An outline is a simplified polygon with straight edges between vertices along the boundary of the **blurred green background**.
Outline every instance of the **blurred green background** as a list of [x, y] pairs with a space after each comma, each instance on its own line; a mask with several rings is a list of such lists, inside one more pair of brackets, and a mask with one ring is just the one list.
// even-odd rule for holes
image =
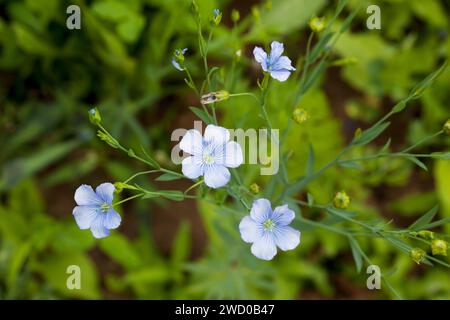
[[[197, 43], [195, 21], [190, 13], [188, 0], [94, 0], [90, 1], [28, 0], [0, 0], [0, 299], [114, 298], [123, 299], [239, 298], [292, 299], [370, 299], [393, 298], [388, 290], [367, 290], [365, 272], [357, 274], [346, 238], [320, 229], [302, 230], [302, 244], [295, 250], [280, 254], [271, 262], [258, 261], [239, 237], [236, 213], [218, 211], [209, 204], [190, 200], [179, 203], [151, 199], [128, 203], [121, 208], [123, 224], [107, 238], [96, 241], [88, 231], [79, 230], [72, 216], [74, 190], [82, 183], [96, 185], [105, 181], [121, 181], [144, 167], [100, 142], [87, 118], [87, 110], [96, 105], [101, 112], [105, 126], [126, 145], [139, 149], [141, 145], [166, 167], [180, 171], [170, 162], [170, 134], [174, 128], [192, 128], [195, 118], [188, 108], [200, 103], [184, 82], [184, 75], [170, 64], [173, 49], [188, 47], [186, 60], [196, 82], [203, 78]], [[349, 31], [340, 38], [333, 50], [333, 60], [345, 59], [353, 63], [338, 62], [327, 70], [303, 98], [300, 106], [309, 112], [310, 119], [293, 130], [286, 147], [293, 151], [288, 170], [292, 176], [301, 175], [306, 164], [309, 140], [314, 146], [318, 164], [322, 165], [331, 160], [353, 136], [355, 129], [367, 127], [385, 113], [419, 81], [450, 57], [449, 13], [450, 3], [445, 0], [417, 0], [367, 1], [350, 1], [344, 11], [348, 15], [359, 3], [363, 4]], [[214, 7], [223, 10], [223, 22], [214, 32], [209, 53], [209, 66], [221, 68], [216, 72], [217, 86], [232, 92], [256, 91], [256, 78], [262, 73], [251, 55], [254, 45], [267, 45], [273, 40], [284, 41], [287, 55], [296, 63], [305, 53], [309, 19], [315, 15], [332, 18], [337, 1], [317, 0], [233, 1], [197, 0], [206, 27]], [[440, 217], [450, 217], [450, 161], [429, 159], [427, 172], [404, 160], [377, 159], [363, 164], [363, 171], [334, 168], [306, 189], [319, 203], [329, 201], [337, 190], [345, 189], [353, 198], [352, 209], [358, 210], [363, 218], [382, 217], [401, 227], [406, 226], [438, 202], [441, 206]], [[450, 273], [442, 267], [417, 266], [407, 255], [398, 252], [380, 239], [365, 240], [361, 244], [373, 261], [390, 274], [391, 284], [407, 299], [450, 299]], [[394, 119], [395, 123], [382, 137], [392, 137], [392, 149], [397, 150], [439, 130], [450, 115], [450, 73], [447, 69], [425, 93]], [[262, 127], [264, 122], [258, 115], [256, 102], [240, 97], [226, 102], [218, 108], [221, 123], [229, 127]], [[285, 105], [296, 86], [295, 76], [283, 83], [274, 83], [267, 107], [276, 128], [283, 128], [291, 115]], [[382, 30], [367, 30], [365, 9], [370, 3], [381, 6]], [[73, 264], [81, 266], [82, 290], [67, 290], [66, 267]], [[81, 6], [81, 30], [68, 30], [66, 9], [71, 3]], [[167, 187], [183, 190], [191, 184], [187, 181], [155, 182], [152, 177], [143, 177], [139, 183], [149, 188]], [[264, 186], [258, 167], [247, 165], [240, 169], [247, 185], [257, 182]], [[449, 150], [450, 140], [442, 136], [420, 149], [424, 152]], [[241, 14], [238, 22], [230, 19], [233, 8]], [[366, 147], [353, 154], [368, 152]]]

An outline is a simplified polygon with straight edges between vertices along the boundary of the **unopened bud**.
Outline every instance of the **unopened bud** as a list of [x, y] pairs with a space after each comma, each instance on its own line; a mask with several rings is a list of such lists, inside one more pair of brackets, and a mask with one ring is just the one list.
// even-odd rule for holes
[[434, 232], [427, 230], [422, 230], [418, 232], [417, 231], [417, 236], [421, 238], [429, 240], [433, 240], [434, 238]]
[[450, 135], [450, 119], [448, 120], [447, 120], [443, 127], [443, 131], [447, 134]]
[[432, 240], [431, 245], [432, 254], [434, 255], [438, 255], [447, 256], [448, 244], [449, 243], [444, 240], [438, 239], [434, 239], [436, 240]]
[[234, 23], [238, 22], [240, 19], [240, 14], [238, 10], [234, 9], [233, 9], [231, 14], [231, 18]]
[[101, 116], [99, 110], [97, 108], [93, 108], [89, 110], [89, 118], [91, 123], [95, 125], [96, 125], [100, 124], [101, 120]]
[[410, 256], [415, 263], [420, 264], [423, 260], [426, 255], [426, 252], [420, 248], [412, 248], [410, 252]]
[[313, 17], [309, 22], [309, 26], [313, 32], [320, 33], [325, 27], [325, 20], [322, 16], [321, 18], [317, 17]]
[[222, 17], [222, 12], [218, 9], [214, 9], [213, 12], [213, 16], [211, 18], [211, 23], [216, 26], [218, 26], [220, 24]]
[[113, 137], [106, 133], [100, 130], [97, 133], [97, 135], [101, 140], [106, 142], [109, 145], [114, 148], [118, 148], [119, 146], [119, 144], [116, 139], [113, 138]]
[[293, 120], [297, 123], [299, 124], [303, 124], [305, 122], [309, 119], [309, 115], [307, 111], [305, 109], [301, 108], [296, 108], [293, 113], [292, 116]]
[[226, 100], [228, 99], [230, 95], [228, 91], [222, 90], [217, 92], [213, 92], [203, 95], [201, 98], [201, 103], [205, 105], [205, 104], [209, 104], [221, 101]]
[[351, 201], [349, 196], [347, 195], [345, 191], [340, 191], [342, 192], [337, 192], [333, 200], [333, 206], [339, 209], [345, 209], [349, 206]]
[[260, 192], [260, 188], [258, 184], [254, 183], [250, 185], [250, 191], [255, 194], [258, 194]]

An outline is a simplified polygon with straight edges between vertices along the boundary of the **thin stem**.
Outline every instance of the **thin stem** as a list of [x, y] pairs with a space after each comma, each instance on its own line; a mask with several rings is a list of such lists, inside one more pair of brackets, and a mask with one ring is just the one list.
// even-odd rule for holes
[[133, 199], [144, 195], [144, 193], [140, 193], [140, 194], [135, 195], [128, 198], [122, 200], [113, 204], [112, 203], [112, 207], [114, 207], [118, 205]]
[[145, 171], [139, 172], [131, 176], [126, 180], [122, 183], [126, 183], [125, 184], [137, 177], [141, 175], [143, 175], [153, 173], [159, 172], [159, 170], [147, 170], [149, 171]]
[[185, 195], [191, 190], [202, 184], [205, 181], [202, 179], [200, 180], [196, 183], [189, 187], [184, 193]]

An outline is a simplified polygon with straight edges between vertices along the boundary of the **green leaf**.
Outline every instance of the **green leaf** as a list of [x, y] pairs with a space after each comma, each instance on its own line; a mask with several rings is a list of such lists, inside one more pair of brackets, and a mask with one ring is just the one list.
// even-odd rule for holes
[[313, 194], [307, 193], [307, 200], [308, 204], [310, 207], [313, 206], [314, 202], [314, 197], [311, 195]]
[[422, 81], [413, 88], [410, 95], [412, 98], [416, 98], [420, 97], [427, 88], [430, 87], [434, 80], [446, 69], [447, 65], [447, 61], [445, 61], [443, 65], [438, 69], [429, 75]]
[[346, 161], [338, 164], [341, 165], [339, 166], [346, 168], [361, 170], [365, 169], [362, 166], [356, 162], [352, 161]]
[[378, 137], [382, 133], [387, 129], [390, 124], [390, 122], [386, 122], [384, 123], [380, 123], [362, 132], [363, 133], [359, 136], [355, 137], [352, 143], [353, 145], [360, 146], [366, 145]]
[[439, 209], [439, 205], [437, 205], [434, 207], [417, 220], [412, 224], [410, 225], [408, 229], [413, 230], [420, 230], [426, 225], [430, 223], [438, 211]]
[[169, 200], [180, 201], [184, 200], [185, 197], [183, 192], [175, 190], [160, 190], [158, 191], [146, 191], [144, 195], [143, 194], [142, 199], [154, 198], [159, 197], [163, 197], [169, 199]]
[[190, 254], [191, 240], [190, 227], [189, 223], [183, 221], [178, 229], [178, 231], [172, 245], [171, 263], [177, 273], [182, 271], [182, 264], [188, 260]]
[[406, 156], [405, 158], [414, 163], [418, 166], [424, 170], [428, 172], [428, 169], [424, 163], [415, 157], [413, 156]]
[[212, 122], [212, 121], [209, 115], [203, 110], [192, 106], [188, 108], [198, 117], [204, 122], [207, 124], [211, 124]]
[[430, 156], [435, 159], [448, 160], [450, 160], [450, 152], [433, 152], [435, 153], [431, 153]]
[[119, 233], [115, 233], [101, 240], [99, 245], [102, 251], [123, 267], [128, 270], [137, 268], [141, 264], [140, 257], [128, 239]]
[[171, 181], [181, 179], [181, 177], [177, 175], [170, 173], [165, 173], [159, 176], [159, 177], [154, 180], [158, 181]]
[[315, 158], [314, 151], [312, 144], [310, 142], [309, 147], [308, 159], [305, 171], [305, 175], [308, 176], [312, 174], [313, 174]]
[[352, 253], [355, 263], [356, 269], [358, 273], [361, 271], [363, 262], [363, 254], [362, 250], [357, 241], [354, 237], [349, 236], [348, 238]]

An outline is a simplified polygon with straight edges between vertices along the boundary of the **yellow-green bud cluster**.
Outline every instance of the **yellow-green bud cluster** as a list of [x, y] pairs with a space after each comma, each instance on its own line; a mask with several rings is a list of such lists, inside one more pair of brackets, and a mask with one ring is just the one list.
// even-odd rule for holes
[[309, 22], [309, 26], [313, 32], [319, 33], [324, 30], [325, 26], [325, 19], [322, 17], [313, 17]]
[[260, 192], [260, 188], [258, 184], [254, 183], [250, 185], [250, 191], [255, 194], [258, 194]]
[[438, 239], [434, 239], [436, 240], [432, 240], [431, 245], [431, 250], [433, 255], [438, 255], [447, 256], [448, 244], [449, 243], [444, 240]]
[[296, 108], [293, 113], [292, 116], [293, 120], [297, 123], [299, 124], [303, 124], [305, 122], [309, 119], [309, 115], [307, 111], [305, 109], [301, 108]]
[[333, 206], [339, 209], [347, 209], [350, 204], [351, 201], [349, 196], [347, 195], [345, 191], [339, 191], [341, 192], [337, 192], [333, 200]]
[[422, 262], [426, 255], [426, 253], [423, 249], [419, 248], [413, 248], [410, 252], [410, 256], [415, 263], [419, 264]]
[[443, 131], [447, 134], [450, 135], [450, 119], [446, 121], [443, 127]]

